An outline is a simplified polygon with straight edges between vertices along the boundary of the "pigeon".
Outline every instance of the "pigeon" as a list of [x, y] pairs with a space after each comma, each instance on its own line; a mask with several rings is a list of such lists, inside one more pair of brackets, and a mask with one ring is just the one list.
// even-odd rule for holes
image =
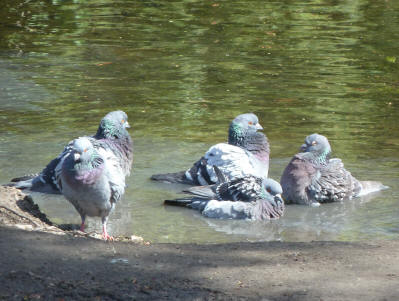
[[113, 211], [116, 203], [120, 200], [124, 193], [125, 185], [125, 177], [121, 170], [118, 157], [109, 149], [102, 148], [96, 149], [89, 137], [82, 137], [74, 140], [67, 155], [63, 157], [55, 170], [55, 177], [57, 182], [57, 186], [66, 199], [72, 204], [81, 216], [81, 225], [80, 229], [84, 232], [85, 222], [86, 216], [96, 216], [101, 217], [102, 223], [102, 237], [106, 240], [113, 240], [113, 237], [108, 234], [107, 229], [107, 222], [109, 214]]
[[318, 206], [322, 203], [342, 201], [355, 197], [386, 188], [382, 183], [373, 181], [360, 181], [353, 177], [350, 172], [345, 169], [342, 161], [337, 158], [330, 159], [331, 148], [327, 138], [318, 134], [313, 134], [306, 137], [305, 142], [301, 147], [301, 152], [295, 155], [291, 160], [283, 172], [280, 183], [283, 189], [283, 198], [287, 204], [292, 203]]
[[268, 175], [270, 150], [267, 137], [262, 133], [257, 131], [264, 130], [258, 121], [258, 117], [252, 113], [246, 113], [238, 116], [232, 121], [229, 128], [228, 143], [220, 143], [210, 147], [203, 157], [193, 164], [189, 170], [175, 173], [159, 174], [151, 176], [152, 180], [174, 183], [179, 183], [193, 185], [208, 185], [217, 183], [217, 177], [212, 166], [217, 166], [228, 179], [240, 178], [248, 175], [252, 175], [261, 178], [266, 179]]
[[[112, 111], [106, 115], [101, 121], [96, 134], [91, 137], [87, 137], [97, 150], [101, 148], [111, 150], [119, 160], [120, 168], [124, 176], [128, 176], [130, 173], [133, 160], [133, 142], [127, 130], [130, 126], [128, 122], [128, 118], [126, 113], [122, 111]], [[36, 191], [46, 193], [59, 194], [60, 192], [55, 176], [55, 170], [62, 160], [70, 154], [75, 140], [71, 140], [61, 153], [44, 168], [40, 174], [30, 175], [12, 179], [11, 181], [15, 182], [8, 185], [21, 189], [29, 189], [32, 191]]]
[[172, 200], [164, 200], [166, 205], [182, 206], [194, 209], [199, 211], [205, 216], [210, 218], [229, 219], [268, 220], [273, 219], [277, 219], [283, 215], [284, 209], [284, 202], [281, 196], [282, 189], [279, 183], [272, 179], [264, 179], [249, 175], [245, 177], [228, 180], [216, 166], [214, 171], [217, 175], [220, 183], [206, 186], [195, 186], [182, 191], [191, 195], [189, 197]]

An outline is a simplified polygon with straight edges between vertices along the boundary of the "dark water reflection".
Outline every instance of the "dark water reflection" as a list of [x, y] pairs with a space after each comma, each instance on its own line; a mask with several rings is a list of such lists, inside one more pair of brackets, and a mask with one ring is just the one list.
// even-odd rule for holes
[[[113, 233], [139, 234], [155, 241], [219, 241], [280, 239], [285, 240], [398, 238], [399, 110], [399, 3], [395, 1], [265, 1], [76, 1], [2, 1], [0, 8], [0, 182], [6, 182], [11, 177], [40, 170], [63, 146], [70, 138], [95, 132], [99, 119], [110, 110], [122, 109], [128, 112], [135, 142], [135, 165], [125, 197], [111, 218], [110, 229]], [[181, 187], [149, 182], [148, 177], [154, 173], [186, 168], [212, 144], [226, 139], [227, 125], [236, 114], [249, 111], [256, 112], [271, 142], [272, 154], [271, 176], [278, 180], [286, 163], [309, 133], [318, 132], [329, 136], [334, 152], [359, 179], [375, 179], [383, 181], [390, 189], [363, 200], [359, 199], [347, 204], [332, 204], [319, 208], [289, 207], [283, 220], [271, 223], [256, 223], [206, 220], [193, 211], [162, 207], [162, 200], [174, 196]], [[69, 204], [61, 199], [38, 195], [34, 198], [57, 221], [78, 222], [79, 218]], [[90, 228], [99, 227], [96, 220]]]

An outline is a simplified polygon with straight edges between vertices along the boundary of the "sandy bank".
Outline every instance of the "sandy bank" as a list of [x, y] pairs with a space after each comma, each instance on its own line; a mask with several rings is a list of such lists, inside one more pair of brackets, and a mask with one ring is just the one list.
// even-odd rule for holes
[[[120, 242], [107, 243], [96, 239], [76, 236], [71, 232], [65, 232], [43, 221], [43, 216], [31, 216], [35, 209], [23, 210], [23, 204], [29, 203], [29, 198], [17, 190], [9, 188], [0, 188], [0, 281], [1, 285], [0, 299], [25, 300], [158, 300], [332, 300], [399, 300], [399, 241], [378, 241], [355, 243], [330, 242], [292, 243], [271, 242], [267, 243], [240, 243], [209, 245], [181, 244], [151, 244]], [[36, 208], [36, 215], [41, 214]]]

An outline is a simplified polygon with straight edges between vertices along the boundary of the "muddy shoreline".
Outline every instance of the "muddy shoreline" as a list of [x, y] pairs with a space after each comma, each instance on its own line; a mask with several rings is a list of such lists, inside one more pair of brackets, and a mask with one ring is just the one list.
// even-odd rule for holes
[[0, 250], [1, 254], [0, 275], [0, 300], [231, 300], [399, 300], [399, 241], [373, 241], [349, 243], [341, 242], [321, 242], [299, 243], [278, 242], [213, 244], [156, 244], [126, 241], [105, 242], [95, 238], [82, 236], [75, 231], [65, 231], [48, 222], [26, 195], [15, 189], [0, 187]]

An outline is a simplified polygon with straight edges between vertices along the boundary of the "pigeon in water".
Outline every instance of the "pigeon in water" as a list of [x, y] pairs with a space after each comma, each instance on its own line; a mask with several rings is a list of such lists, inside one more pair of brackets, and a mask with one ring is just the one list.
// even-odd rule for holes
[[191, 195], [190, 197], [165, 201], [165, 205], [183, 206], [198, 210], [205, 216], [210, 218], [229, 219], [270, 220], [268, 219], [276, 219], [282, 216], [284, 211], [284, 203], [281, 195], [282, 189], [279, 183], [269, 178], [267, 179], [258, 178], [254, 176], [248, 176], [231, 180], [227, 180], [217, 167], [214, 168], [220, 183], [206, 186], [195, 186], [183, 191]]
[[55, 177], [57, 182], [57, 186], [65, 197], [75, 208], [81, 216], [81, 231], [84, 231], [85, 222], [86, 216], [96, 216], [101, 217], [103, 226], [102, 235], [105, 240], [114, 240], [107, 232], [107, 223], [108, 217], [121, 197], [124, 193], [125, 185], [125, 177], [121, 170], [119, 159], [112, 151], [102, 148], [96, 149], [88, 137], [82, 137], [74, 140], [67, 155], [61, 159], [55, 170]]
[[248, 175], [252, 175], [261, 178], [266, 179], [268, 175], [270, 150], [267, 137], [262, 133], [257, 131], [263, 129], [259, 123], [256, 115], [252, 113], [248, 113], [237, 116], [231, 123], [229, 129], [228, 143], [220, 143], [213, 146], [207, 151], [203, 157], [193, 164], [189, 170], [175, 173], [152, 175], [151, 180], [175, 183], [180, 183], [194, 185], [205, 185], [217, 183], [217, 177], [212, 166], [217, 166], [228, 179], [244, 177]]
[[330, 159], [331, 147], [326, 137], [318, 134], [313, 134], [306, 137], [305, 142], [301, 147], [301, 152], [295, 155], [288, 164], [284, 171], [280, 182], [283, 189], [283, 197], [286, 203], [306, 204], [307, 205], [318, 206], [322, 203], [340, 201], [348, 199], [386, 188], [382, 183], [373, 181], [359, 181], [351, 175], [351, 173], [345, 169], [341, 160], [337, 158]]
[[[107, 114], [101, 121], [96, 134], [91, 137], [87, 137], [96, 149], [107, 149], [112, 151], [119, 160], [120, 169], [124, 176], [128, 176], [130, 173], [131, 167], [133, 160], [133, 145], [132, 140], [127, 130], [131, 126], [129, 126], [127, 114], [122, 111], [114, 111]], [[57, 183], [55, 175], [55, 170], [59, 164], [63, 161], [65, 157], [69, 155], [75, 140], [71, 140], [57, 158], [53, 159], [43, 170], [40, 174], [28, 176], [12, 179], [11, 181], [17, 183], [11, 183], [10, 186], [14, 186], [21, 189], [29, 189], [33, 191], [48, 193], [61, 193]]]

